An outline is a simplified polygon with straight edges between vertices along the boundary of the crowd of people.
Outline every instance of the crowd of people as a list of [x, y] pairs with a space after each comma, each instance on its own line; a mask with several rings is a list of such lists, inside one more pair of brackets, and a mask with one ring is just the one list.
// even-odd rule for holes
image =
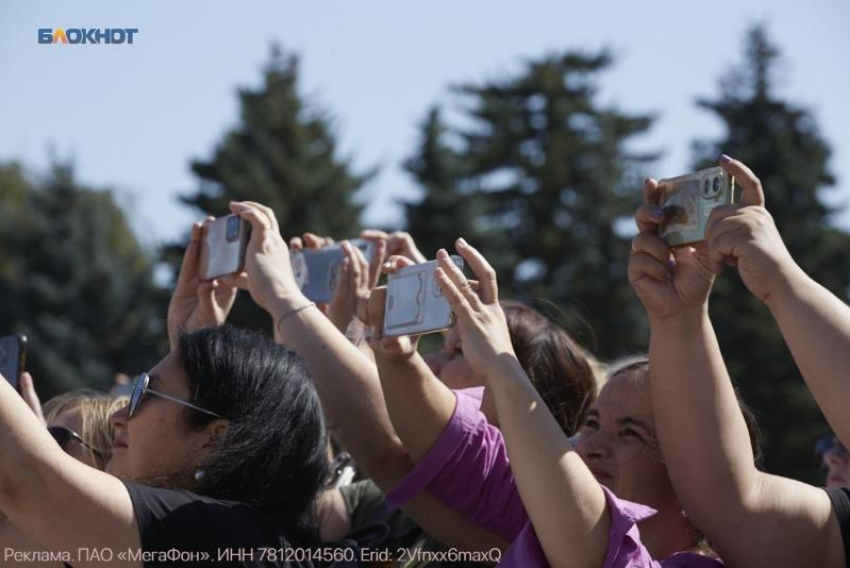
[[[371, 260], [345, 240], [333, 300], [319, 305], [304, 296], [293, 273], [289, 251], [328, 246], [329, 238], [308, 234], [285, 241], [273, 210], [255, 202], [233, 202], [230, 210], [252, 226], [243, 271], [205, 282], [198, 276], [203, 223], [194, 224], [167, 315], [170, 353], [133, 380], [129, 397], [87, 392], [67, 393], [40, 406], [29, 374], [20, 376], [20, 392], [0, 380], [0, 553], [2, 566], [132, 566], [177, 565], [270, 566], [498, 565], [509, 567], [850, 567], [850, 417], [841, 401], [849, 401], [850, 307], [805, 274], [788, 252], [766, 206], [761, 182], [745, 164], [723, 155], [719, 164], [742, 188], [741, 201], [713, 210], [703, 244], [672, 248], [657, 234], [663, 218], [657, 181], [648, 178], [635, 218], [638, 232], [631, 245], [628, 277], [651, 322], [648, 352], [602, 363], [542, 312], [499, 296], [498, 275], [478, 250], [460, 236], [454, 245], [473, 279], [456, 266], [446, 250], [420, 252], [411, 234], [365, 231], [361, 237], [374, 243]], [[826, 471], [823, 488], [763, 472], [757, 423], [728, 375], [707, 308], [714, 280], [735, 269], [750, 292], [768, 307], [812, 395], [835, 432], [815, 446], [817, 465]], [[417, 336], [383, 336], [387, 290], [380, 277], [436, 257], [435, 279], [455, 318], [438, 351], [422, 354]], [[240, 289], [273, 319], [274, 338], [225, 323]], [[346, 474], [351, 456], [357, 476]]]

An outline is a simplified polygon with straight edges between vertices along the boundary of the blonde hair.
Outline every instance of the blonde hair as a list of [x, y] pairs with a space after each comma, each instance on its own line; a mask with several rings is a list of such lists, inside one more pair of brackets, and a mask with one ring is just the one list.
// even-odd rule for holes
[[[45, 421], [49, 424], [63, 414], [72, 411], [78, 411], [81, 417], [80, 436], [90, 447], [83, 448], [102, 471], [112, 456], [112, 448], [114, 436], [114, 429], [110, 420], [111, 415], [128, 403], [130, 397], [124, 396], [116, 397], [108, 394], [88, 389], [79, 389], [56, 396], [44, 404], [43, 410]], [[91, 448], [98, 449], [100, 453], [94, 452]]]

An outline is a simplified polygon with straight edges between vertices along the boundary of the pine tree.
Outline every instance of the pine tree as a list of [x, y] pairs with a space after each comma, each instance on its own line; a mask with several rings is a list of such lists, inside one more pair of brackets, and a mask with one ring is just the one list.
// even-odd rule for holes
[[[827, 166], [830, 151], [809, 111], [779, 98], [776, 86], [779, 80], [779, 52], [762, 27], [756, 26], [747, 33], [744, 63], [722, 79], [718, 98], [699, 100], [700, 106], [715, 114], [726, 127], [726, 134], [720, 141], [695, 143], [695, 168], [714, 166], [719, 155], [725, 153], [745, 162], [763, 182], [768, 210], [774, 218], [785, 242], [795, 259], [809, 275], [845, 300], [850, 289], [849, 235], [829, 225], [830, 216], [838, 212], [823, 202], [819, 193], [835, 181]], [[731, 374], [738, 382], [744, 396], [758, 412], [765, 440], [766, 464], [769, 470], [783, 475], [820, 482], [811, 462], [811, 450], [816, 437], [826, 432], [827, 428], [794, 363], [768, 310], [746, 290], [735, 272], [730, 270], [717, 281], [711, 303], [711, 313]]]
[[[639, 169], [654, 156], [631, 153], [624, 146], [651, 126], [650, 116], [632, 116], [615, 108], [603, 107], [597, 100], [597, 79], [612, 62], [607, 52], [591, 55], [570, 53], [550, 56], [529, 62], [521, 73], [504, 79], [458, 87], [470, 127], [453, 130], [462, 139], [453, 161], [460, 160], [462, 176], [450, 185], [453, 195], [472, 195], [478, 200], [473, 227], [483, 240], [475, 242], [489, 258], [500, 276], [500, 284], [505, 296], [512, 294], [522, 299], [545, 298], [566, 309], [568, 326], [576, 331], [589, 321], [602, 355], [611, 356], [645, 345], [646, 326], [626, 277], [629, 237], [615, 230], [617, 220], [631, 216], [640, 199]], [[466, 227], [470, 219], [457, 217], [453, 226]], [[459, 236], [449, 223], [450, 236]]]
[[46, 398], [69, 389], [82, 387], [109, 388], [117, 372], [132, 374], [150, 368], [166, 346], [164, 321], [168, 297], [154, 284], [152, 258], [137, 242], [123, 212], [116, 203], [110, 191], [97, 190], [78, 184], [70, 165], [56, 164], [43, 181], [31, 181], [17, 164], [0, 165], [0, 244], [3, 261], [0, 271], [0, 318], [3, 334], [22, 333], [29, 337], [27, 367], [32, 372], [42, 397]]
[[[358, 190], [373, 173], [355, 174], [348, 159], [339, 158], [331, 120], [325, 112], [306, 103], [299, 92], [299, 64], [296, 56], [286, 54], [274, 45], [270, 61], [265, 68], [263, 86], [254, 90], [245, 88], [239, 91], [241, 118], [239, 125], [226, 133], [209, 161], [193, 161], [191, 167], [200, 182], [197, 192], [183, 197], [182, 202], [197, 207], [207, 214], [217, 216], [229, 214], [228, 203], [233, 200], [252, 200], [271, 207], [275, 212], [285, 239], [310, 231], [340, 239], [355, 236], [360, 230], [359, 217], [363, 207], [356, 200]], [[257, 328], [268, 328], [266, 315], [244, 294], [240, 294], [231, 319], [234, 323]], [[171, 247], [171, 261], [182, 254], [182, 247]]]
[[446, 139], [452, 133], [443, 121], [438, 107], [432, 107], [421, 126], [421, 142], [414, 155], [405, 162], [404, 167], [415, 179], [423, 191], [421, 199], [404, 203], [408, 231], [413, 235], [419, 248], [428, 259], [434, 258], [436, 251], [443, 247], [452, 252], [454, 240], [462, 235], [471, 242], [480, 242], [487, 236], [475, 226], [475, 220], [484, 214], [484, 204], [480, 196], [461, 189], [460, 182], [464, 174], [463, 157], [453, 150]]

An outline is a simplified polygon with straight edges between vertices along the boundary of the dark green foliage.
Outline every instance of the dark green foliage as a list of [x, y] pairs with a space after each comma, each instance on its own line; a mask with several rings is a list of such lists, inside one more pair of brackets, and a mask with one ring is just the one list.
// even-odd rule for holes
[[[835, 212], [820, 199], [819, 192], [835, 182], [827, 167], [829, 150], [809, 111], [779, 99], [776, 92], [778, 53], [761, 27], [755, 27], [748, 33], [744, 65], [731, 71], [722, 82], [718, 98], [700, 100], [700, 106], [716, 114], [727, 129], [724, 139], [713, 142], [700, 142], [695, 145], [695, 168], [711, 166], [723, 152], [746, 163], [763, 181], [767, 206], [793, 256], [809, 275], [846, 301], [850, 282], [848, 259], [850, 236], [830, 226], [830, 216]], [[734, 270], [727, 270], [716, 283], [711, 302], [711, 313], [731, 374], [737, 381], [746, 400], [754, 406], [765, 434], [766, 465], [771, 472], [822, 483], [812, 465], [812, 447], [817, 437], [828, 429], [805, 385], [769, 311], [746, 290]]]
[[407, 230], [413, 235], [420, 250], [428, 259], [433, 259], [437, 250], [443, 247], [453, 252], [453, 242], [459, 236], [463, 236], [472, 242], [483, 240], [485, 235], [476, 226], [475, 220], [484, 214], [484, 200], [477, 193], [461, 189], [461, 181], [467, 172], [464, 168], [463, 155], [453, 150], [447, 140], [451, 133], [442, 119], [439, 109], [435, 107], [430, 110], [426, 119], [421, 126], [421, 142], [414, 155], [405, 162], [404, 167], [415, 179], [424, 191], [422, 199], [413, 203], [405, 203]]
[[87, 387], [109, 388], [116, 372], [135, 373], [149, 368], [156, 360], [162, 344], [167, 296], [153, 284], [151, 260], [135, 239], [126, 218], [109, 191], [98, 191], [78, 184], [69, 165], [55, 165], [43, 181], [31, 181], [15, 163], [0, 166], [0, 299], [0, 334], [23, 333], [29, 337], [28, 368], [32, 373], [43, 399], [72, 388]]
[[[632, 153], [625, 146], [633, 137], [647, 131], [653, 119], [647, 116], [633, 116], [598, 103], [596, 80], [612, 64], [608, 53], [592, 54], [569, 53], [531, 61], [518, 75], [480, 85], [459, 86], [468, 126], [447, 131], [433, 110], [423, 128], [423, 144], [407, 166], [426, 191], [423, 201], [408, 206], [409, 228], [424, 250], [445, 245], [461, 234], [482, 250], [496, 267], [505, 296], [550, 299], [567, 310], [569, 328], [582, 327], [581, 315], [589, 320], [601, 354], [610, 356], [645, 345], [646, 329], [625, 272], [630, 240], [615, 230], [616, 220], [631, 215], [640, 198], [640, 169], [655, 156]], [[456, 149], [440, 141], [440, 135], [457, 139]]]

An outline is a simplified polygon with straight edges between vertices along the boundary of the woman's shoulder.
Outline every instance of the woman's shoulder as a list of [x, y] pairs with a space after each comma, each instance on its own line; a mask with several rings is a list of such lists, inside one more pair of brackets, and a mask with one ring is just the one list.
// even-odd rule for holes
[[253, 506], [241, 502], [222, 500], [197, 494], [186, 490], [151, 487], [130, 482], [124, 482], [130, 495], [139, 528], [143, 551], [152, 553], [174, 549], [208, 555], [215, 560], [240, 551], [245, 552], [252, 551], [255, 556], [263, 550], [295, 548], [292, 540], [272, 519]]

